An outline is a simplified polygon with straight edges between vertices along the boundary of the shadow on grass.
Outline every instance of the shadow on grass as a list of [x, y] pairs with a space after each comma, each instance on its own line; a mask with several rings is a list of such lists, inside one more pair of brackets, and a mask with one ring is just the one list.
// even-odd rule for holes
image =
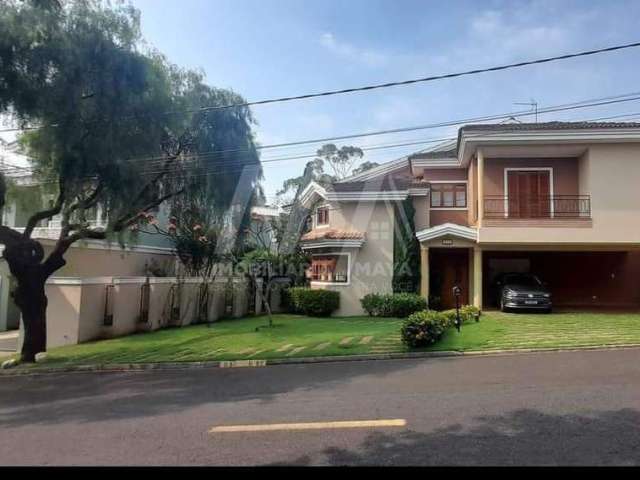
[[[360, 445], [352, 449], [328, 448], [320, 453], [321, 463], [337, 466], [350, 465], [409, 465], [413, 466], [458, 465], [633, 465], [640, 465], [640, 431], [640, 411], [632, 409], [599, 412], [592, 415], [553, 415], [529, 409], [522, 409], [503, 416], [490, 416], [474, 418], [473, 426], [451, 425], [428, 433], [408, 432], [397, 434], [372, 433]], [[318, 462], [309, 456], [304, 456], [287, 463], [295, 465], [308, 465]]]

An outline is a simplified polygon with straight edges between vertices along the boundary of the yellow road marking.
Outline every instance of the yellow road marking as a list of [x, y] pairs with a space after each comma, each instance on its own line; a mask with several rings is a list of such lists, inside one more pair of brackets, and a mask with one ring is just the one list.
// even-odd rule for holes
[[242, 425], [220, 426], [212, 427], [208, 433], [254, 432], [267, 431], [292, 430], [330, 429], [349, 428], [393, 427], [401, 427], [406, 426], [406, 419], [387, 419], [385, 420], [345, 421], [323, 422], [292, 423], [272, 424]]

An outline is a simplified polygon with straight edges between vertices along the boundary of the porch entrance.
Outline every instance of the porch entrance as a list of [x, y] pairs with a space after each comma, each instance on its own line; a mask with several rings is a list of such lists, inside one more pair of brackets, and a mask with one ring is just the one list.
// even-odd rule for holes
[[429, 252], [429, 290], [430, 298], [436, 297], [440, 299], [440, 305], [442, 309], [446, 309], [455, 308], [456, 301], [452, 291], [454, 286], [457, 285], [461, 288], [462, 294], [460, 299], [461, 305], [470, 304], [469, 279], [469, 269], [470, 249], [466, 248], [431, 248]]

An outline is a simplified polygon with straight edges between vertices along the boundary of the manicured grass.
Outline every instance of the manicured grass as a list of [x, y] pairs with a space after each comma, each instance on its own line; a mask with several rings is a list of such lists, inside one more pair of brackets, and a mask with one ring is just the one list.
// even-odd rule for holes
[[467, 351], [478, 350], [577, 347], [592, 346], [640, 344], [640, 313], [573, 313], [535, 314], [490, 312], [484, 314], [478, 323], [465, 324], [460, 335], [454, 330], [449, 330], [433, 350], [454, 350]]
[[[274, 328], [254, 329], [267, 323], [266, 317], [225, 320], [208, 326], [202, 325], [160, 331], [54, 349], [50, 351], [44, 366], [56, 366], [119, 363], [175, 362], [248, 359], [263, 359], [402, 352], [409, 351], [400, 341], [401, 319], [393, 319], [362, 317], [336, 318], [314, 318], [292, 315], [274, 315]], [[465, 323], [460, 334], [451, 328], [438, 343], [424, 350], [451, 350], [462, 351], [640, 344], [640, 314], [564, 313], [550, 314], [509, 314], [490, 312], [483, 315], [480, 322]]]
[[[247, 318], [216, 322], [209, 327], [201, 325], [165, 330], [53, 349], [49, 353], [46, 365], [59, 364], [88, 364], [227, 360], [251, 358], [258, 359], [316, 356], [358, 354], [368, 353], [377, 346], [389, 344], [400, 346], [399, 331], [402, 320], [361, 317], [337, 318], [315, 318], [292, 315], [274, 315], [274, 326], [256, 331], [256, 327], [267, 325], [267, 317]], [[364, 337], [372, 337], [368, 343], [360, 344]], [[317, 346], [329, 343], [323, 348], [316, 351]], [[339, 343], [348, 338], [352, 339], [347, 343]], [[288, 344], [292, 347], [277, 351]]]

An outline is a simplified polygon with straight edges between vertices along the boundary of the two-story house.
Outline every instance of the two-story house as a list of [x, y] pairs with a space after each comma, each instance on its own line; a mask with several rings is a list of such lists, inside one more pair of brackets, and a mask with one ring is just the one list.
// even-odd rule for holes
[[489, 308], [493, 303], [492, 283], [497, 274], [508, 272], [533, 272], [549, 284], [555, 306], [640, 308], [640, 123], [547, 122], [463, 126], [456, 141], [394, 161], [346, 179], [326, 189], [316, 184], [309, 185], [300, 199], [313, 213], [313, 229], [302, 237], [302, 247], [312, 253], [311, 286], [341, 291], [341, 315], [362, 314], [359, 299], [369, 292], [391, 293], [395, 234], [406, 219], [398, 218], [396, 203], [410, 198], [415, 212], [413, 220], [415, 235], [420, 245], [420, 293], [426, 297], [438, 298], [445, 309], [454, 305], [453, 285], [462, 287], [462, 302]]
[[[174, 275], [175, 261], [173, 246], [165, 236], [140, 233], [134, 241], [129, 243], [124, 250], [117, 241], [87, 240], [76, 242], [65, 256], [67, 264], [55, 273], [55, 277], [81, 277], [90, 279], [98, 277], [121, 276], [144, 276], [149, 272], [159, 274], [164, 273]], [[20, 231], [25, 227], [30, 216], [35, 212], [53, 203], [56, 198], [52, 195], [43, 195], [38, 186], [38, 180], [31, 175], [27, 158], [22, 152], [17, 141], [0, 141], [0, 165], [19, 191], [23, 190], [25, 201], [20, 201], [16, 198], [8, 198], [2, 213], [2, 224]], [[12, 301], [10, 294], [13, 287], [13, 280], [6, 262], [0, 260], [0, 331], [18, 329], [20, 318], [19, 311]], [[52, 249], [60, 234], [61, 218], [57, 216], [39, 223], [31, 236], [42, 243], [46, 254]], [[98, 206], [86, 218], [97, 227], [106, 224], [105, 212]], [[161, 224], [165, 224], [168, 217], [168, 205], [161, 205], [156, 214]], [[5, 247], [0, 244], [0, 254]]]

